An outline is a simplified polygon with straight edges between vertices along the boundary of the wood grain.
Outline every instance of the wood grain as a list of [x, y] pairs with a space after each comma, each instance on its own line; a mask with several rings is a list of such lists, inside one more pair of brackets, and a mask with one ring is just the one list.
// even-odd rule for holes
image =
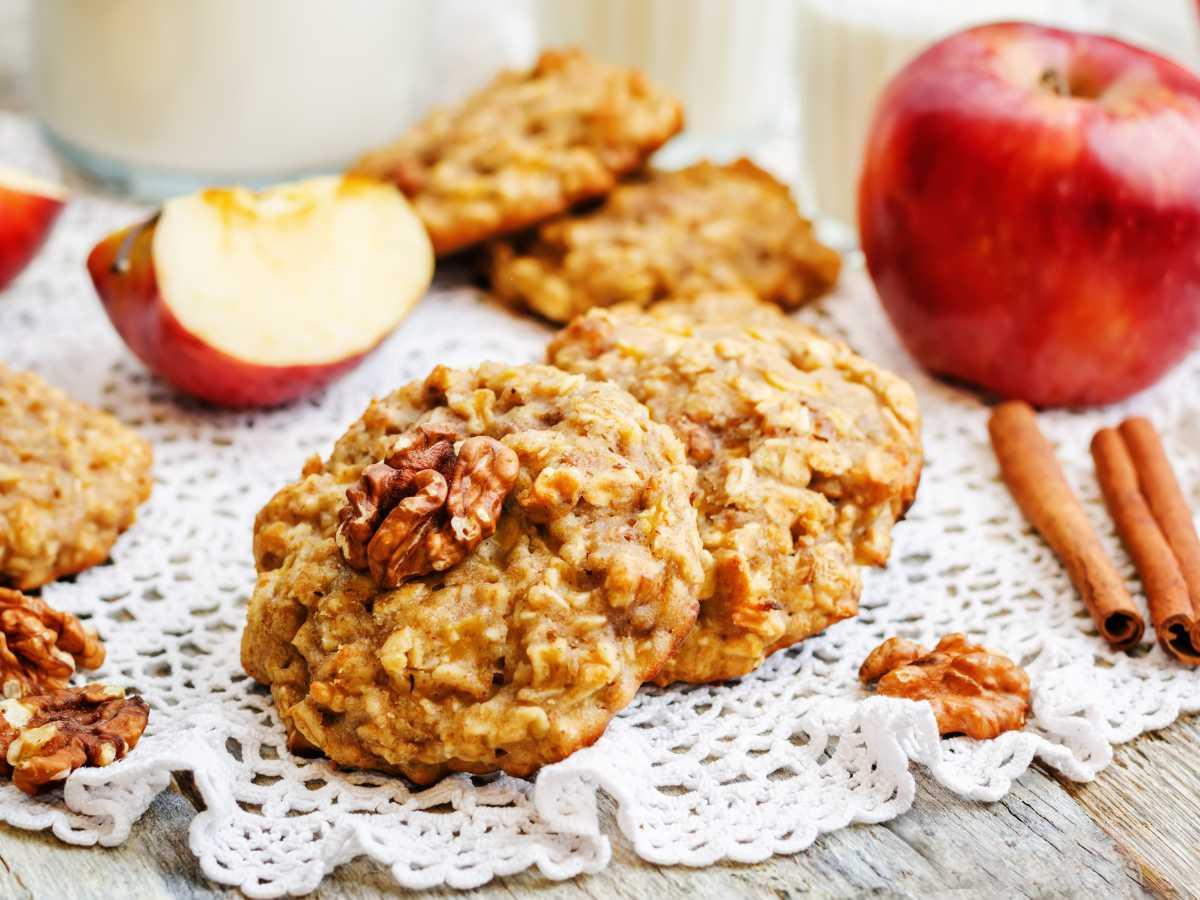
[[1113, 762], [1093, 784], [1079, 785], [1062, 779], [1064, 789], [1106, 832], [1115, 838], [1123, 853], [1140, 869], [1147, 888], [1165, 896], [1200, 897], [1200, 717], [1189, 717], [1162, 731], [1146, 735], [1119, 749]]
[[0, 825], [0, 897], [57, 900], [68, 898], [86, 900], [105, 898], [136, 898], [148, 900], [219, 896], [203, 878], [187, 844], [187, 825], [195, 809], [178, 791], [168, 790], [157, 797], [126, 843], [114, 848], [76, 847], [63, 844], [49, 832], [28, 832]]

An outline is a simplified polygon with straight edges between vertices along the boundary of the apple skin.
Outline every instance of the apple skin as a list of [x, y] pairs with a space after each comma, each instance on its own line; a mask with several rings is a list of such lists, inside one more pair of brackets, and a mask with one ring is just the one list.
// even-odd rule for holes
[[239, 408], [278, 406], [314, 391], [352, 369], [373, 349], [325, 365], [270, 366], [243, 361], [213, 347], [185, 328], [163, 300], [158, 289], [152, 247], [156, 217], [143, 223], [111, 234], [94, 247], [88, 257], [87, 268], [110, 321], [131, 351], [151, 370], [182, 391], [219, 406]]
[[1200, 79], [1173, 63], [1114, 39], [1025, 24], [1004, 23], [967, 30], [932, 46], [897, 75], [881, 97], [869, 135], [859, 189], [859, 236], [879, 297], [906, 346], [928, 370], [1041, 406], [1102, 404], [1117, 401], [1154, 383], [1189, 352], [1200, 329]]
[[37, 253], [48, 236], [53, 225], [65, 204], [62, 199], [18, 190], [0, 185], [0, 290], [5, 289], [25, 268]]

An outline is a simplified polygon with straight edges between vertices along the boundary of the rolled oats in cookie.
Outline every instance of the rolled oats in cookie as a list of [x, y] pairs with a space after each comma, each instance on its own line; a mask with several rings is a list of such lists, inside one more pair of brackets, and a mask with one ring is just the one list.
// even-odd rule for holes
[[76, 573], [106, 560], [117, 536], [134, 522], [137, 508], [151, 494], [151, 445], [107, 413], [71, 399], [32, 373], [15, 371], [0, 365], [0, 584], [24, 590], [36, 588], [65, 575]]
[[644, 681], [654, 676], [694, 623], [705, 567], [691, 496], [697, 476], [677, 438], [624, 390], [547, 366], [487, 364], [475, 370], [436, 369], [427, 377], [372, 403], [337, 443], [327, 461], [311, 460], [300, 480], [280, 490], [255, 519], [254, 550], [259, 573], [242, 642], [242, 664], [251, 676], [270, 686], [293, 749], [318, 749], [340, 764], [392, 771], [426, 784], [448, 771], [529, 773], [593, 742]]
[[657, 148], [682, 129], [682, 106], [636, 70], [604, 64], [574, 49], [545, 51], [531, 69], [507, 71], [457, 106], [436, 110], [397, 141], [366, 155], [354, 166], [354, 173], [394, 182], [409, 198], [426, 226], [438, 256], [541, 222], [579, 202], [610, 192], [620, 176], [640, 168]]
[[657, 678], [658, 682], [720, 680], [748, 673], [769, 655], [856, 613], [861, 580], [855, 563], [882, 565], [890, 553], [890, 530], [914, 497], [922, 461], [917, 403], [909, 385], [752, 297], [712, 294], [696, 300], [663, 303], [646, 310], [628, 306], [592, 310], [558, 334], [549, 347], [548, 359], [559, 367], [624, 386], [679, 435], [699, 473], [698, 505], [702, 541], [712, 557], [712, 576], [703, 597], [697, 625]]
[[550, 319], [564, 322], [590, 308], [628, 302], [645, 306], [662, 299], [691, 297], [716, 291], [746, 292], [793, 309], [831, 288], [840, 270], [840, 255], [815, 239], [811, 223], [800, 215], [787, 187], [746, 159], [724, 165], [702, 162], [678, 171], [649, 171], [618, 186], [595, 211], [557, 218], [528, 234], [494, 243], [491, 249], [490, 274], [493, 291], [504, 300], [524, 306]]

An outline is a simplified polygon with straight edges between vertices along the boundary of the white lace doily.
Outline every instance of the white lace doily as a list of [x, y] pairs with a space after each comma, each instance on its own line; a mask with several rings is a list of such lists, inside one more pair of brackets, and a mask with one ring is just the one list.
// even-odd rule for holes
[[[105, 565], [44, 589], [47, 601], [91, 620], [108, 644], [108, 662], [96, 677], [136, 689], [153, 707], [147, 736], [129, 757], [107, 768], [78, 770], [61, 790], [30, 800], [9, 784], [0, 785], [0, 818], [22, 828], [49, 828], [71, 844], [119, 844], [174, 770], [190, 770], [207, 806], [191, 824], [190, 844], [207, 876], [260, 898], [309, 891], [335, 866], [364, 853], [388, 868], [402, 885], [468, 887], [535, 865], [551, 879], [599, 870], [610, 860], [609, 838], [600, 831], [595, 792], [602, 789], [619, 802], [618, 824], [646, 860], [700, 866], [727, 860], [750, 862], [805, 849], [821, 832], [897, 817], [913, 802], [912, 762], [927, 766], [938, 780], [965, 797], [995, 801], [1037, 756], [1074, 779], [1087, 780], [1111, 760], [1111, 746], [1200, 708], [1200, 675], [1172, 663], [1149, 642], [1132, 656], [1113, 653], [1100, 639], [1061, 567], [1023, 521], [997, 476], [979, 400], [922, 376], [899, 348], [861, 272], [848, 272], [838, 293], [804, 315], [915, 383], [923, 406], [927, 462], [916, 505], [897, 530], [890, 567], [867, 573], [861, 615], [772, 659], [751, 676], [720, 686], [644, 689], [596, 745], [542, 771], [535, 781], [459, 776], [417, 793], [400, 780], [290, 756], [268, 694], [240, 671], [239, 642], [253, 571], [250, 528], [255, 512], [313, 451], [323, 453], [372, 396], [426, 373], [433, 364], [537, 359], [549, 332], [541, 325], [508, 314], [469, 288], [442, 284], [364, 365], [323, 393], [276, 412], [218, 412], [178, 396], [134, 361], [109, 328], [83, 267], [93, 242], [142, 213], [137, 208], [85, 197], [72, 202], [38, 261], [0, 300], [0, 356], [10, 365], [33, 369], [77, 398], [108, 408], [152, 440], [156, 454], [154, 495]], [[965, 631], [1024, 663], [1033, 678], [1033, 713], [1028, 729], [987, 742], [940, 740], [927, 705], [864, 695], [856, 679], [857, 666], [879, 639], [896, 633], [930, 642], [951, 629]], [[1136, 410], [1158, 423], [1194, 509], [1200, 503], [1200, 354], [1160, 385], [1122, 408], [1042, 416], [1071, 478], [1136, 591], [1141, 588], [1101, 506], [1087, 449], [1093, 429]], [[0, 118], [0, 158], [37, 170], [50, 165], [24, 121]]]

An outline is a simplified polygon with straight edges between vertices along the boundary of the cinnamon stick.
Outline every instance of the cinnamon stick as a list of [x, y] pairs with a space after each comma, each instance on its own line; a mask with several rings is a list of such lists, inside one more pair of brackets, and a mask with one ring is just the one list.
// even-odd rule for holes
[[1139, 485], [1153, 516], [1176, 559], [1189, 593], [1193, 615], [1192, 644], [1200, 648], [1200, 543], [1187, 502], [1175, 476], [1155, 427], [1146, 419], [1137, 416], [1122, 423], [1119, 430], [1137, 472]]
[[1051, 446], [1039, 429], [1033, 409], [1023, 402], [1009, 401], [996, 406], [989, 421], [989, 431], [1003, 479], [1024, 514], [1065, 566], [1073, 584], [1082, 597], [1104, 639], [1119, 650], [1138, 644], [1144, 632], [1145, 623], [1114, 565], [1105, 552], [1094, 529], [1067, 482]]
[[1097, 477], [1107, 506], [1123, 542], [1140, 573], [1150, 612], [1151, 620], [1159, 642], [1165, 652], [1187, 665], [1200, 665], [1200, 652], [1191, 637], [1195, 619], [1192, 601], [1179, 564], [1139, 486], [1139, 474], [1122, 434], [1111, 428], [1103, 428], [1095, 434], [1091, 446]]

